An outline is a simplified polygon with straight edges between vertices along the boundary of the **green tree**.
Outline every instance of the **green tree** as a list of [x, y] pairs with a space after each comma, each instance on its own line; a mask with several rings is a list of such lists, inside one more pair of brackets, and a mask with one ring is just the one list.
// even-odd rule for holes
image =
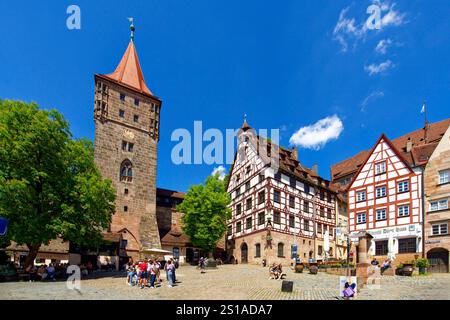
[[191, 186], [188, 191], [183, 202], [178, 205], [177, 209], [184, 214], [182, 219], [183, 223], [183, 230], [190, 238], [193, 245], [209, 253], [215, 249], [218, 242], [224, 235], [227, 228], [226, 221], [231, 218], [231, 209], [227, 207], [231, 201], [229, 194], [225, 190], [226, 185], [223, 180], [219, 180], [219, 174], [207, 178], [204, 185], [203, 184]]
[[41, 245], [58, 237], [82, 245], [92, 245], [101, 242], [101, 232], [109, 226], [114, 208], [115, 192], [110, 181], [102, 179], [100, 174], [94, 163], [94, 149], [92, 143], [85, 139], [73, 140], [66, 120], [55, 110], [48, 111], [39, 109], [38, 105], [16, 101], [2, 100], [0, 104], [0, 215], [10, 219], [7, 238], [21, 245], [25, 244], [29, 250], [24, 266], [32, 264]]

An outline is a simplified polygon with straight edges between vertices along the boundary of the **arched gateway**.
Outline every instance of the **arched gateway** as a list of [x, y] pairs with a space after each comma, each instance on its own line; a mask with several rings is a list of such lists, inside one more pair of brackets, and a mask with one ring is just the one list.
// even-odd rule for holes
[[427, 253], [427, 257], [430, 263], [429, 272], [436, 273], [448, 273], [449, 271], [449, 252], [447, 249], [443, 248], [436, 248], [429, 250]]

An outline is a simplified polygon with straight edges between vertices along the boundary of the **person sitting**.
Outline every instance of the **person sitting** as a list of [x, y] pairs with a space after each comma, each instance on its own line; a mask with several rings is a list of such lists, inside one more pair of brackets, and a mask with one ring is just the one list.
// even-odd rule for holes
[[55, 279], [56, 271], [52, 263], [48, 266], [47, 271], [47, 278], [53, 280], [57, 280]]
[[278, 267], [275, 262], [274, 264], [273, 262], [272, 266], [269, 267], [269, 280], [272, 279], [277, 279], [278, 277]]
[[376, 258], [373, 258], [372, 262], [371, 260], [371, 265], [374, 266], [378, 266], [379, 264], [379, 263]]
[[280, 263], [277, 268], [278, 276], [278, 278], [276, 279], [282, 280], [284, 276], [285, 277], [287, 276], [285, 275], [287, 274], [283, 273], [282, 268], [282, 264]]
[[391, 261], [387, 260], [385, 260], [382, 265], [381, 268], [381, 274], [385, 273], [383, 272], [385, 271], [391, 267]]

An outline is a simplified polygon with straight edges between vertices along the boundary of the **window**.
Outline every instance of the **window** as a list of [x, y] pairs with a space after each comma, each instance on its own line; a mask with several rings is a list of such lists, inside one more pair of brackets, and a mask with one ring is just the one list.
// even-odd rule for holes
[[261, 246], [258, 242], [256, 245], [255, 243], [255, 258], [257, 258], [261, 257]]
[[366, 192], [364, 191], [360, 191], [358, 192], [357, 193], [357, 202], [365, 201], [366, 199]]
[[306, 184], [304, 186], [304, 192], [307, 194], [311, 193], [310, 192], [310, 186]]
[[240, 191], [241, 191], [239, 186], [236, 190], [236, 197], [240, 195]]
[[325, 198], [325, 194], [323, 190], [320, 190], [320, 200], [324, 200]]
[[448, 199], [441, 199], [443, 200], [430, 201], [430, 211], [433, 211], [444, 210], [448, 209]]
[[304, 220], [304, 229], [305, 231], [309, 231], [309, 220]]
[[446, 170], [444, 170], [439, 172], [439, 184], [443, 184], [450, 183], [450, 169]]
[[416, 238], [407, 238], [405, 239], [399, 239], [398, 242], [398, 249], [399, 253], [416, 253], [417, 250], [416, 245]]
[[359, 224], [366, 223], [366, 213], [361, 213], [357, 214], [357, 223]]
[[240, 174], [237, 174], [236, 179], [236, 183], [239, 184], [240, 182]]
[[265, 191], [262, 191], [258, 193], [258, 204], [263, 204], [265, 201]]
[[293, 215], [289, 215], [289, 225], [291, 228], [295, 228], [295, 216]]
[[303, 208], [304, 212], [307, 213], [309, 212], [309, 203], [308, 201], [304, 201]]
[[444, 235], [448, 234], [448, 224], [446, 223], [444, 224], [436, 224], [432, 225], [432, 235]]
[[330, 203], [332, 199], [331, 194], [329, 193], [327, 193], [327, 202], [329, 202]]
[[320, 245], [318, 247], [318, 254], [320, 257], [323, 253], [323, 247], [324, 246]]
[[250, 189], [250, 181], [248, 181], [245, 183], [245, 187], [246, 191]]
[[320, 217], [324, 218], [325, 216], [324, 207], [320, 207]]
[[251, 165], [248, 165], [246, 168], [246, 174], [250, 174], [251, 170]]
[[265, 175], [263, 174], [259, 174], [259, 182], [260, 182], [264, 181], [265, 177]]
[[135, 144], [131, 143], [125, 141], [122, 141], [122, 150], [125, 151], [132, 152], [133, 150], [134, 145]]
[[279, 171], [274, 175], [274, 179], [278, 181], [281, 181], [281, 173]]
[[129, 189], [127, 188], [124, 189], [124, 193], [126, 196], [129, 192]]
[[378, 255], [387, 255], [388, 253], [388, 240], [385, 240], [381, 241], [376, 241], [375, 244], [375, 254]]
[[409, 181], [402, 181], [398, 183], [398, 193], [401, 193], [409, 191]]
[[318, 223], [317, 226], [317, 231], [320, 235], [322, 232], [322, 224]]
[[276, 211], [274, 213], [274, 223], [279, 224], [281, 223], [281, 217], [280, 212]]
[[177, 247], [173, 247], [173, 258], [178, 259], [179, 259], [180, 251], [181, 250]]
[[123, 211], [126, 212], [128, 212], [128, 206], [124, 206], [124, 207]]
[[380, 186], [382, 187], [377, 187], [376, 190], [376, 197], [378, 198], [385, 197], [386, 195], [386, 186]]
[[403, 205], [398, 207], [398, 217], [402, 217], [409, 216], [410, 212], [409, 213], [410, 209], [409, 211], [409, 205]]
[[227, 235], [232, 235], [232, 225], [229, 225], [227, 229]]
[[290, 185], [292, 188], [296, 188], [296, 179], [294, 177], [290, 177]]
[[139, 116], [138, 115], [134, 115], [133, 120], [135, 121], [133, 122], [138, 122], [139, 120]]
[[236, 225], [236, 231], [237, 233], [241, 232], [241, 226], [242, 228], [241, 222], [237, 222]]
[[278, 191], [274, 190], [274, 202], [279, 203], [280, 203], [280, 191]]
[[284, 257], [284, 244], [282, 243], [278, 243], [278, 248], [277, 252], [278, 250], [277, 254], [278, 252], [278, 257]]
[[242, 211], [242, 206], [241, 204], [237, 204], [236, 207], [236, 215], [240, 215]]
[[263, 225], [265, 222], [265, 214], [264, 212], [260, 212], [258, 215], [258, 225]]
[[125, 111], [121, 109], [119, 111], [119, 117], [124, 118]]
[[133, 152], [134, 144], [132, 143], [128, 143], [128, 152]]
[[376, 211], [376, 220], [378, 221], [382, 220], [386, 220], [386, 209], [379, 209], [377, 210]]
[[252, 209], [252, 198], [248, 198], [246, 201], [246, 209], [247, 211]]
[[246, 229], [251, 229], [252, 227], [252, 218], [250, 217], [246, 219]]
[[295, 197], [291, 195], [289, 197], [289, 205], [291, 208], [295, 208]]
[[132, 182], [133, 177], [132, 166], [131, 162], [128, 160], [126, 160], [122, 162], [120, 170], [120, 181]]
[[386, 172], [386, 163], [384, 160], [383, 162], [377, 163], [375, 166], [375, 174], [377, 175], [382, 174]]
[[331, 208], [328, 208], [327, 211], [327, 217], [328, 219], [332, 219], [332, 212]]
[[140, 103], [139, 99], [135, 98], [134, 100], [134, 104], [135, 106], [139, 106], [139, 102]]
[[120, 101], [124, 102], [125, 100], [125, 94], [120, 94]]

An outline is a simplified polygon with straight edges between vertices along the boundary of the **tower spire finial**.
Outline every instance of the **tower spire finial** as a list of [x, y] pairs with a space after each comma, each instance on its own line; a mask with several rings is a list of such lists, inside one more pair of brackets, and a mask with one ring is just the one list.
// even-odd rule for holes
[[129, 17], [127, 18], [130, 23], [130, 32], [131, 30], [130, 39], [132, 41], [134, 41], [134, 34], [135, 28], [134, 23], [134, 19], [133, 17]]

